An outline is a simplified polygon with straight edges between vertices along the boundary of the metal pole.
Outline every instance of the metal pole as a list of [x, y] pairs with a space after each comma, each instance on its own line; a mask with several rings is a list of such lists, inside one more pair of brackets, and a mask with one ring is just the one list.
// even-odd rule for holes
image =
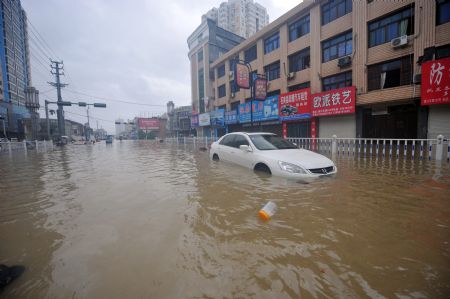
[[45, 109], [46, 117], [47, 133], [48, 139], [51, 140], [50, 131], [50, 127], [48, 111], [48, 102], [49, 101], [45, 100]]
[[64, 116], [62, 103], [61, 90], [60, 78], [59, 67], [59, 62], [55, 62], [56, 67], [56, 72], [55, 72], [57, 84], [57, 99], [58, 105], [57, 116], [58, 122], [59, 136], [61, 139], [61, 137], [66, 134], [64, 133], [65, 129]]

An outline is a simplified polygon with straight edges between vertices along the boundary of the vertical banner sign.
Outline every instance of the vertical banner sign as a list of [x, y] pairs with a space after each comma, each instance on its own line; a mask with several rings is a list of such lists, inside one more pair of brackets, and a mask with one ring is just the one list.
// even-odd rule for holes
[[251, 105], [250, 103], [246, 103], [244, 104], [240, 104], [239, 107], [239, 113], [238, 120], [239, 118], [239, 123], [244, 123], [251, 122]]
[[315, 139], [317, 135], [316, 134], [316, 120], [317, 119], [313, 118], [311, 120], [311, 130], [312, 146], [313, 150], [316, 150], [316, 139]]
[[282, 124], [282, 130], [283, 138], [286, 139], [287, 137], [287, 124], [288, 123], [284, 122]]
[[447, 104], [450, 103], [449, 97], [450, 87], [450, 58], [447, 58], [438, 60], [426, 62], [422, 64], [421, 96], [421, 105]]
[[253, 114], [253, 120], [254, 122], [261, 121], [263, 120], [264, 112], [264, 102], [262, 101], [254, 101], [253, 104], [253, 110], [252, 108]]
[[238, 87], [245, 89], [249, 89], [250, 87], [249, 71], [248, 67], [245, 64], [237, 63], [235, 65], [235, 82]]
[[312, 117], [335, 115], [347, 114], [351, 114], [355, 113], [356, 90], [356, 86], [352, 86], [334, 90], [332, 90], [312, 95]]
[[199, 126], [210, 126], [210, 114], [208, 113], [202, 113], [204, 114], [199, 114]]
[[199, 118], [198, 114], [192, 114], [191, 117], [191, 127], [198, 127], [199, 125]]
[[265, 100], [267, 96], [267, 80], [262, 78], [258, 78], [254, 80], [254, 100]]
[[279, 97], [279, 113], [280, 119], [285, 121], [289, 120], [293, 120], [311, 118], [310, 92], [310, 88], [299, 90], [287, 93], [281, 94]]

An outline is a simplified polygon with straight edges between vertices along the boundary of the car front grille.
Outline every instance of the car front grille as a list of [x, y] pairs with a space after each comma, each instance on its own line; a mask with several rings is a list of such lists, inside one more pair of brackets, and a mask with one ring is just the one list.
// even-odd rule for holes
[[328, 167], [312, 169], [309, 169], [310, 172], [314, 174], [327, 174], [334, 171], [334, 166], [330, 166]]

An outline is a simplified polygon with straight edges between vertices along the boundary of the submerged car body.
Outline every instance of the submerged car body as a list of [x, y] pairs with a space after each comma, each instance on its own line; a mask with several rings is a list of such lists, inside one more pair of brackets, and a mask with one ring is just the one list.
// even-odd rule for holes
[[271, 133], [251, 133], [238, 132], [225, 135], [211, 145], [210, 158], [214, 160], [218, 160], [237, 164], [251, 169], [264, 171], [276, 176], [302, 180], [332, 175], [337, 173], [337, 169], [333, 161], [322, 155], [305, 149], [300, 149], [294, 144]]

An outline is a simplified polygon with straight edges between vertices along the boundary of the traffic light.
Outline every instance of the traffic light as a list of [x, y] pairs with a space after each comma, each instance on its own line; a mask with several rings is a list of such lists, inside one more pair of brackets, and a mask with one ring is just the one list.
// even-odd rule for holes
[[78, 106], [81, 107], [86, 107], [87, 105], [87, 103], [85, 102], [78, 102]]
[[106, 104], [102, 103], [94, 103], [94, 107], [101, 108], [106, 108]]

